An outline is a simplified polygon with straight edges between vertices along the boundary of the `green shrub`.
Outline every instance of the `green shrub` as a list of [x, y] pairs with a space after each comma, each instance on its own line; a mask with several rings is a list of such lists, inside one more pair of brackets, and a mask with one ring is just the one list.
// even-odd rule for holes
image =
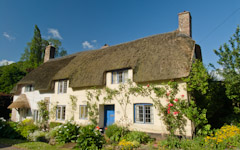
[[34, 132], [34, 131], [38, 129], [37, 125], [35, 125], [33, 120], [31, 119], [26, 119], [24, 120], [17, 125], [18, 130], [19, 130], [21, 135], [25, 138], [27, 138], [29, 134]]
[[19, 123], [9, 121], [8, 123], [6, 120], [5, 120], [1, 118], [0, 119], [0, 137], [3, 138], [18, 139], [23, 139], [23, 138], [20, 133], [20, 131], [19, 131], [17, 126], [18, 124]]
[[126, 134], [123, 138], [127, 141], [136, 141], [140, 143], [147, 143], [153, 141], [152, 137], [151, 139], [150, 137], [147, 133], [136, 131], [130, 131], [130, 132]]
[[105, 131], [105, 135], [111, 140], [109, 141], [115, 142], [119, 142], [123, 136], [127, 134], [128, 132], [128, 130], [122, 127], [120, 127], [115, 124], [108, 126], [106, 130]]
[[177, 137], [169, 137], [165, 140], [163, 140], [158, 143], [159, 149], [179, 149], [190, 150], [195, 149], [193, 150], [198, 149], [198, 150], [203, 149], [210, 149], [208, 148], [213, 149], [208, 145], [206, 145], [206, 144], [203, 137], [196, 137], [193, 139], [192, 140], [188, 139], [181, 139]]
[[96, 150], [101, 149], [103, 145], [105, 142], [105, 141], [104, 137], [103, 137], [98, 129], [96, 129], [94, 125], [89, 125], [84, 127], [83, 127], [80, 129], [79, 136], [77, 140], [77, 144], [76, 147], [77, 147], [81, 150]]
[[49, 127], [51, 129], [56, 127], [57, 126], [63, 125], [61, 124], [63, 123], [55, 122], [50, 122]]
[[30, 141], [31, 141], [38, 142], [36, 141], [41, 142], [48, 142], [49, 140], [49, 139], [46, 135], [48, 134], [46, 132], [35, 130], [37, 131], [33, 131], [35, 132], [29, 134], [28, 139]]
[[74, 123], [68, 122], [66, 123], [61, 125], [55, 128], [59, 128], [57, 129], [56, 130], [56, 137], [55, 137], [57, 142], [60, 143], [76, 142], [77, 138], [77, 136], [79, 133], [80, 126], [79, 126]]

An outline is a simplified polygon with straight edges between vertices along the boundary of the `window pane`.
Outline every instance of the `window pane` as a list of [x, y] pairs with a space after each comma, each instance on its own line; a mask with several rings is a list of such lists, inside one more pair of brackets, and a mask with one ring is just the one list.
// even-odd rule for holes
[[61, 107], [58, 106], [57, 109], [57, 119], [62, 119], [60, 118], [61, 114]]
[[118, 83], [122, 83], [123, 81], [123, 71], [119, 71], [118, 74]]
[[124, 73], [124, 82], [127, 82], [128, 80], [128, 70], [125, 70]]
[[65, 120], [65, 106], [62, 106], [62, 119]]
[[152, 106], [150, 105], [145, 105], [145, 122], [147, 123], [151, 123], [152, 122], [152, 118], [151, 115], [152, 117], [151, 110]]
[[112, 77], [112, 83], [115, 84], [117, 83], [117, 73], [115, 72], [113, 72]]
[[139, 121], [142, 122], [143, 122], [143, 106], [139, 106]]
[[64, 86], [63, 89], [64, 87], [63, 92], [64, 93], [68, 92], [67, 91], [67, 80], [64, 80]]
[[63, 82], [59, 81], [59, 93], [62, 93], [62, 83]]
[[88, 113], [87, 106], [83, 107], [85, 108], [84, 111], [85, 111], [84, 114], [84, 118], [87, 119]]
[[80, 118], [81, 120], [84, 116], [84, 107], [82, 106], [80, 106]]

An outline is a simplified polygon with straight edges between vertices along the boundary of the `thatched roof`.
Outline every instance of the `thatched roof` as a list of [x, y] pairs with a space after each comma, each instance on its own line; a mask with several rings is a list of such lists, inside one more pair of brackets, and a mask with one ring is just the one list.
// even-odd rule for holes
[[[49, 60], [48, 62], [44, 63], [37, 68], [32, 71], [28, 74], [22, 79], [17, 83], [17, 85], [32, 84], [33, 84], [35, 89], [38, 90], [47, 90], [52, 88], [52, 84], [54, 75], [60, 70], [66, 66], [75, 56], [76, 55], [69, 55], [69, 56], [59, 59], [57, 59], [53, 61]], [[17, 89], [15, 88], [14, 87], [13, 92], [16, 92]]]
[[49, 89], [52, 81], [63, 79], [69, 79], [70, 83], [70, 87], [76, 88], [94, 86], [103, 86], [105, 83], [105, 72], [113, 70], [127, 68], [131, 68], [134, 70], [133, 81], [138, 82], [147, 82], [160, 80], [181, 78], [189, 75], [195, 48], [195, 42], [189, 37], [179, 33], [179, 31], [175, 31], [156, 35], [121, 44], [115, 46], [111, 46], [103, 49], [80, 52], [71, 56], [48, 61], [30, 73], [17, 84], [34, 83], [36, 89], [40, 89], [44, 90]]
[[21, 94], [13, 103], [8, 106], [9, 110], [11, 108], [30, 108], [30, 106], [27, 98], [25, 94]]

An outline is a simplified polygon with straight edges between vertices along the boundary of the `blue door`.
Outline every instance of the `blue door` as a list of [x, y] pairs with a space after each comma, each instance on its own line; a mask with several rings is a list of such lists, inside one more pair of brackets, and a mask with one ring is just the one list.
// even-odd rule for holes
[[114, 123], [115, 119], [115, 116], [114, 105], [104, 105], [104, 126], [108, 126]]

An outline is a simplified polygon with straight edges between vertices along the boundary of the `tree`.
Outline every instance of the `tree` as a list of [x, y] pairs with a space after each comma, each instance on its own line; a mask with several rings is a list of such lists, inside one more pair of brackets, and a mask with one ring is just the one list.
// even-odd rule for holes
[[22, 70], [20, 68], [21, 64], [19, 63], [14, 63], [12, 64], [0, 67], [0, 92], [6, 93], [10, 93], [10, 92], [18, 81], [27, 74]]
[[36, 24], [34, 30], [34, 35], [31, 41], [32, 42], [28, 42], [24, 52], [21, 57], [20, 61], [24, 62], [24, 66], [23, 66], [25, 70], [32, 69], [37, 67], [41, 64], [43, 63], [44, 55], [46, 46], [50, 44], [52, 44], [56, 49], [55, 53], [55, 57], [59, 57], [67, 55], [67, 51], [62, 47], [61, 48], [62, 42], [57, 39], [49, 38], [51, 39], [46, 40], [42, 38], [40, 30]]
[[238, 114], [240, 113], [240, 30], [239, 26], [238, 26], [235, 32], [228, 42], [230, 44], [224, 43], [218, 50], [214, 50], [215, 53], [219, 58], [217, 62], [220, 66], [221, 69], [216, 69], [217, 73], [224, 78], [224, 82], [226, 90], [226, 94], [230, 100], [231, 100], [234, 107], [234, 111], [237, 115]]

